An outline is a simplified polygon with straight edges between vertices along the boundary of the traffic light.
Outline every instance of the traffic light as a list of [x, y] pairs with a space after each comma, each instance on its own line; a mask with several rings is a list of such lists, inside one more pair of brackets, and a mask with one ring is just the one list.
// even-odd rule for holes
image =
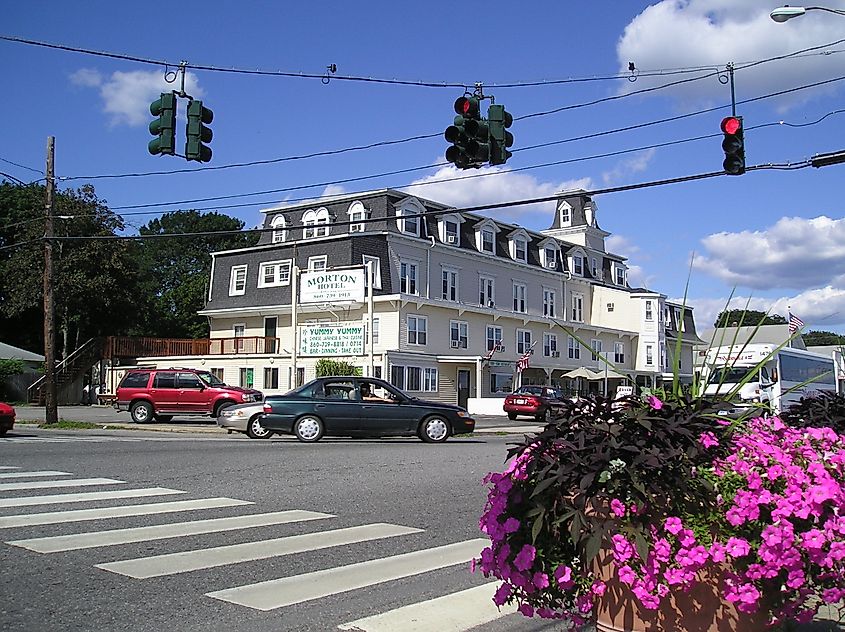
[[446, 150], [446, 159], [462, 169], [477, 168], [489, 160], [490, 152], [488, 124], [486, 119], [481, 118], [480, 113], [479, 98], [463, 96], [455, 100], [454, 109], [457, 114], [452, 125], [447, 128], [444, 133], [445, 139], [454, 144]]
[[504, 164], [512, 154], [507, 148], [513, 145], [513, 135], [507, 130], [513, 123], [513, 116], [505, 110], [504, 106], [500, 105], [491, 105], [488, 109], [488, 122], [490, 141], [490, 164], [495, 165]]
[[730, 175], [741, 175], [745, 173], [745, 156], [743, 126], [743, 122], [742, 117], [730, 116], [723, 119], [721, 123], [721, 129], [724, 135], [724, 139], [722, 145], [725, 155], [725, 159], [723, 163], [723, 167], [726, 173]]
[[213, 121], [213, 113], [210, 109], [203, 107], [202, 101], [193, 100], [189, 103], [187, 111], [188, 119], [186, 130], [186, 137], [185, 156], [187, 160], [193, 160], [203, 162], [210, 162], [213, 150], [202, 143], [210, 143], [213, 137], [212, 130], [206, 126]]
[[175, 155], [175, 149], [176, 95], [171, 93], [161, 93], [160, 98], [150, 104], [151, 115], [159, 117], [150, 123], [149, 128], [150, 133], [157, 137], [149, 142], [148, 146], [149, 152], [153, 155]]

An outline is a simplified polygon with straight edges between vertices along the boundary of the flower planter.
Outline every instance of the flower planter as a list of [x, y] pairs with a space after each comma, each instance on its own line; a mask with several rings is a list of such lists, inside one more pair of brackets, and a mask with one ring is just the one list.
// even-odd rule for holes
[[620, 581], [616, 575], [611, 551], [602, 548], [594, 562], [594, 572], [607, 584], [604, 594], [596, 599], [596, 632], [759, 632], [768, 629], [766, 611], [751, 615], [738, 612], [733, 605], [722, 597], [722, 571], [720, 567], [711, 563], [699, 572], [699, 582], [686, 592], [676, 589], [663, 598], [657, 610], [644, 609], [627, 584]]

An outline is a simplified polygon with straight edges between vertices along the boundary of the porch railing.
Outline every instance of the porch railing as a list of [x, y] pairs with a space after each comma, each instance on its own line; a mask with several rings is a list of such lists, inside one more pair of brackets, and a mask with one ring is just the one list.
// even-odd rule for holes
[[243, 337], [200, 339], [177, 339], [142, 337], [108, 337], [104, 356], [114, 358], [163, 357], [175, 356], [208, 355], [265, 354], [277, 354], [280, 348], [279, 339], [274, 337]]

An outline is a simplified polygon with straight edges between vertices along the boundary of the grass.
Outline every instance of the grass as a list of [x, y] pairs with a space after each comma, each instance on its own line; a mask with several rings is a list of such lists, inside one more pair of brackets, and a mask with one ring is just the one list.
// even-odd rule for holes
[[38, 427], [44, 429], [77, 429], [81, 430], [100, 429], [119, 429], [118, 427], [110, 426], [103, 424], [99, 424], [73, 420], [64, 420], [64, 419], [52, 424], [42, 423], [38, 424]]

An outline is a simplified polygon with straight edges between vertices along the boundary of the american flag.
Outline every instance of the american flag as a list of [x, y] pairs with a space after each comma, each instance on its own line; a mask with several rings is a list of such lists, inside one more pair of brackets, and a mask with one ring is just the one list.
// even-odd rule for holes
[[804, 322], [796, 315], [795, 315], [790, 312], [788, 322], [788, 330], [790, 334], [794, 333], [804, 326]]
[[529, 368], [529, 360], [533, 350], [528, 350], [523, 354], [517, 362], [517, 370], [521, 372]]

